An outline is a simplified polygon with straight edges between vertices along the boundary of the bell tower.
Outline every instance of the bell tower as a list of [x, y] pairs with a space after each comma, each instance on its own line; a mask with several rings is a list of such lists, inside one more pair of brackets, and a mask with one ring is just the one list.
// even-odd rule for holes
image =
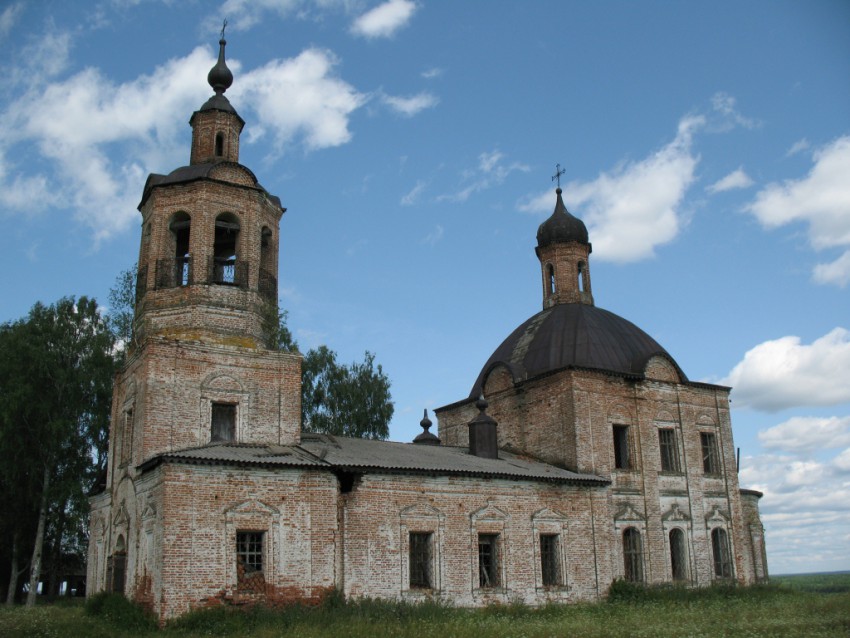
[[548, 308], [556, 304], [567, 303], [578, 303], [594, 305], [589, 268], [589, 255], [593, 249], [588, 239], [588, 231], [583, 222], [569, 213], [562, 199], [562, 190], [559, 185], [556, 191], [556, 204], [553, 214], [538, 228], [536, 253], [540, 261], [543, 287], [543, 309]]
[[266, 192], [249, 169], [239, 163], [239, 138], [245, 123], [224, 94], [234, 81], [225, 59], [226, 42], [222, 34], [217, 62], [207, 76], [214, 93], [191, 117], [192, 136], [190, 163], [165, 175], [153, 174], [147, 179], [139, 208], [143, 219], [137, 283], [137, 302], [134, 329], [137, 343], [154, 334], [203, 342], [265, 347], [276, 327], [279, 222], [284, 211], [278, 198]]

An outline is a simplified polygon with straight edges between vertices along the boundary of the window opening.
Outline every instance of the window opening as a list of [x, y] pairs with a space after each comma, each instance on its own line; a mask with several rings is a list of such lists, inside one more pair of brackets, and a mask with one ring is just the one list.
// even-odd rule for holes
[[631, 468], [630, 461], [628, 434], [628, 426], [624, 425], [613, 425], [613, 440], [615, 460], [615, 469], [627, 469]]
[[126, 554], [125, 541], [123, 535], [119, 535], [115, 546], [115, 550], [108, 560], [107, 571], [107, 590], [113, 593], [124, 594], [126, 574]]
[[191, 220], [188, 214], [183, 211], [175, 214], [170, 225], [174, 247], [173, 264], [169, 282], [166, 283], [168, 287], [184, 286], [189, 284], [190, 266], [190, 246]]
[[216, 134], [215, 143], [215, 156], [219, 157], [223, 156], [224, 137], [222, 133], [220, 132]]
[[244, 276], [239, 270], [237, 260], [237, 248], [240, 226], [237, 218], [233, 214], [225, 213], [217, 217], [215, 224], [215, 230], [212, 273], [212, 279], [214, 283], [221, 284], [244, 285]]
[[500, 586], [499, 569], [498, 540], [498, 534], [479, 534], [478, 539], [479, 584], [480, 588], [494, 588]]
[[559, 550], [560, 538], [558, 534], [542, 534], [540, 537], [540, 547], [541, 567], [542, 583], [544, 587], [550, 587], [562, 585], [560, 563], [560, 554]]
[[547, 271], [548, 287], [548, 291], [550, 295], [555, 293], [556, 289], [554, 267], [550, 264]]
[[720, 474], [720, 468], [715, 434], [704, 432], [700, 433], [703, 461], [704, 472], [707, 474]]
[[123, 438], [121, 442], [120, 459], [120, 465], [126, 465], [129, 461], [131, 456], [134, 425], [134, 412], [133, 407], [124, 412], [124, 427]]
[[264, 554], [263, 550], [264, 540], [264, 531], [238, 531], [236, 535], [237, 581], [239, 589], [260, 592], [264, 589]]
[[273, 236], [271, 229], [267, 227], [263, 227], [261, 231], [260, 254], [259, 287], [260, 293], [270, 301], [277, 302], [277, 281], [275, 275], [274, 260], [275, 254], [274, 247], [272, 242]]
[[678, 451], [674, 428], [662, 428], [658, 430], [659, 438], [659, 444], [661, 456], [661, 470], [665, 472], [680, 472], [680, 467]]
[[682, 581], [687, 579], [686, 554], [684, 532], [680, 529], [676, 528], [670, 531], [669, 536], [672, 577], [674, 581]]
[[213, 403], [211, 413], [211, 441], [231, 441], [235, 440], [236, 408], [236, 404]]
[[642, 555], [642, 545], [639, 531], [631, 527], [624, 530], [623, 535], [624, 568], [626, 580], [633, 582], [643, 582]]
[[584, 292], [584, 276], [585, 264], [582, 262], [578, 262], [577, 267], [577, 276], [578, 280], [577, 283], [579, 292]]
[[431, 568], [432, 563], [431, 554], [432, 533], [428, 532], [411, 532], [409, 536], [409, 588], [429, 589], [433, 587], [432, 581]]
[[718, 578], [732, 578], [732, 571], [730, 551], [728, 541], [728, 537], [725, 530], [721, 528], [715, 528], [711, 534], [715, 576]]

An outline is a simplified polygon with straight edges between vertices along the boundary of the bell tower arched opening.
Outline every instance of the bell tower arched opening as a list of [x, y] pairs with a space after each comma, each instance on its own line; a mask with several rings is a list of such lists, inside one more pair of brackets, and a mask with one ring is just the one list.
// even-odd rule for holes
[[237, 252], [239, 248], [240, 225], [238, 217], [232, 213], [222, 213], [216, 217], [212, 263], [211, 265], [212, 283], [217, 284], [245, 286], [244, 264], [240, 263], [237, 258]]
[[181, 211], [174, 214], [169, 225], [169, 229], [173, 248], [172, 253], [173, 264], [172, 269], [171, 286], [175, 287], [190, 285], [190, 253], [191, 219], [187, 213]]

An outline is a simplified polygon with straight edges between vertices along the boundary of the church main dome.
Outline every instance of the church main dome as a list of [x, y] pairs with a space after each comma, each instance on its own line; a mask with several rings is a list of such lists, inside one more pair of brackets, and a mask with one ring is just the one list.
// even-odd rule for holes
[[569, 303], [553, 305], [536, 314], [515, 329], [494, 352], [482, 369], [469, 396], [475, 398], [481, 395], [487, 375], [500, 364], [508, 368], [515, 383], [547, 373], [570, 368], [590, 369], [626, 377], [643, 378], [647, 362], [654, 356], [663, 356], [675, 367], [682, 381], [687, 381], [686, 377], [674, 360], [660, 344], [633, 323], [611, 312], [588, 304]]

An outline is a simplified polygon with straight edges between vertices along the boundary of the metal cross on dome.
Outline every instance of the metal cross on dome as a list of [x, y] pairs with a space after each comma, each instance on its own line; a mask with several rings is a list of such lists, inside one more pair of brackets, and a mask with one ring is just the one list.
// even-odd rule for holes
[[557, 181], [557, 186], [560, 190], [560, 176], [565, 174], [565, 169], [561, 168], [559, 162], [556, 166], [556, 174], [551, 177], [552, 181]]

